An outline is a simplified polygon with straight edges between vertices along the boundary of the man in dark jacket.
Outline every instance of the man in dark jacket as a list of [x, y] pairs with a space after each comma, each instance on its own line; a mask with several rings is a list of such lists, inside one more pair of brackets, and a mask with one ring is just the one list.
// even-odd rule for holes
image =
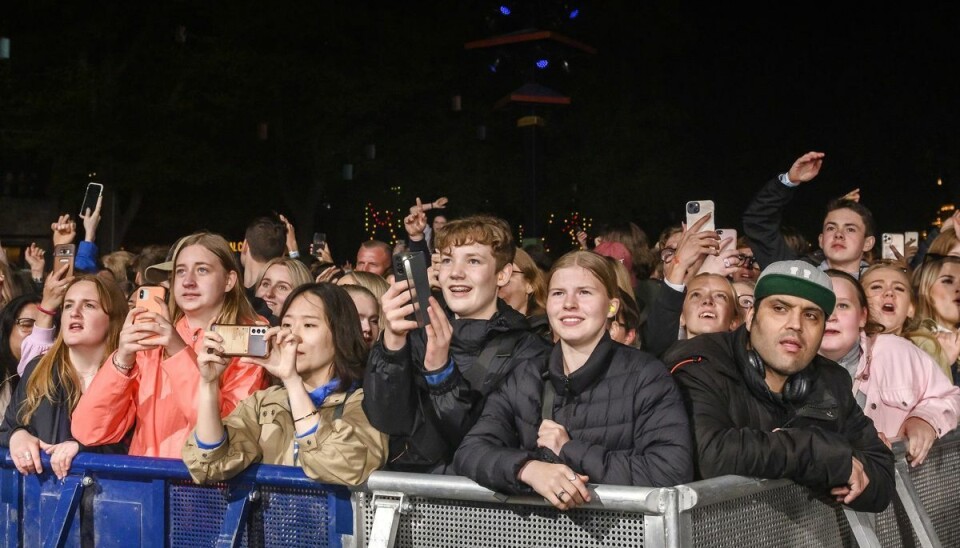
[[372, 425], [391, 437], [388, 467], [397, 470], [445, 473], [460, 442], [478, 418], [486, 398], [518, 364], [530, 360], [545, 362], [549, 346], [531, 331], [525, 318], [497, 298], [497, 290], [509, 281], [515, 249], [509, 226], [502, 220], [490, 217], [471, 217], [450, 222], [435, 237], [441, 257], [437, 275], [452, 321], [441, 311], [435, 324], [419, 330], [415, 321], [405, 319], [413, 310], [405, 281], [394, 282], [382, 298], [385, 325], [382, 338], [372, 348], [364, 381], [364, 409]]
[[[809, 152], [796, 160], [789, 170], [768, 182], [756, 195], [743, 214], [744, 233], [748, 237], [758, 263], [763, 268], [777, 261], [803, 258], [790, 248], [780, 230], [783, 211], [797, 192], [797, 187], [814, 179], [819, 173], [825, 155], [820, 152]], [[839, 199], [829, 202], [818, 242], [823, 252], [823, 261], [808, 259], [822, 270], [832, 268], [844, 271], [858, 278], [861, 270], [867, 266], [862, 255], [872, 249], [875, 243], [873, 217], [871, 212], [859, 202], [859, 190]]]
[[703, 478], [732, 474], [770, 478], [788, 478], [817, 490], [826, 491], [857, 511], [881, 512], [888, 504], [894, 491], [893, 456], [853, 398], [849, 374], [837, 364], [817, 355], [827, 319], [836, 303], [829, 276], [804, 261], [785, 261], [771, 264], [760, 276], [755, 293], [756, 304], [748, 313], [745, 325], [735, 332], [702, 335], [674, 346], [665, 357], [666, 364], [674, 364], [673, 371], [687, 404], [695, 436], [698, 475]]

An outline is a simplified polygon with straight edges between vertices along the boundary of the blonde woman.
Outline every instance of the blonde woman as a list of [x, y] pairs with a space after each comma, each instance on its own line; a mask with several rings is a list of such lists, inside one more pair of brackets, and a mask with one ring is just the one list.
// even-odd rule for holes
[[[253, 310], [239, 281], [239, 268], [227, 243], [221, 236], [202, 231], [182, 239], [174, 253], [170, 284], [173, 296], [168, 309], [158, 315], [140, 307], [130, 310], [122, 329], [117, 350], [107, 358], [87, 393], [81, 398], [73, 417], [72, 431], [77, 440], [86, 445], [110, 444], [122, 440], [130, 429], [134, 428], [130, 449], [130, 455], [176, 458], [196, 420], [197, 389], [199, 378], [197, 354], [202, 351], [203, 333], [212, 323], [251, 325], [264, 322]], [[223, 417], [231, 412], [241, 400], [265, 386], [265, 374], [262, 368], [235, 359], [231, 360], [223, 375], [220, 397], [220, 410]]]

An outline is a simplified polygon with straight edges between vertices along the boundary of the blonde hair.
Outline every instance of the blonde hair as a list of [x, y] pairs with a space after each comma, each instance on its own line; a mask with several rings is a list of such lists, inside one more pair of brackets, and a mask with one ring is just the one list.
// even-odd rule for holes
[[129, 280], [128, 271], [131, 268], [136, 255], [128, 251], [122, 250], [105, 255], [101, 258], [105, 268], [112, 273], [116, 282], [120, 282]]
[[733, 315], [730, 319], [731, 322], [736, 321], [738, 325], [744, 321], [743, 313], [738, 304], [738, 295], [732, 281], [728, 278], [719, 274], [707, 272], [696, 274], [687, 285], [687, 290], [698, 279], [712, 278], [724, 281], [725, 290], [728, 294], [730, 305], [728, 308], [732, 311]]
[[277, 257], [267, 262], [256, 282], [255, 288], [259, 286], [269, 268], [275, 265], [280, 265], [286, 267], [289, 273], [291, 280], [293, 289], [314, 281], [312, 275], [303, 263], [299, 260], [287, 257]]
[[546, 306], [547, 285], [545, 277], [543, 273], [533, 260], [528, 253], [521, 248], [517, 248], [513, 263], [517, 266], [525, 281], [531, 285], [533, 292], [528, 296], [527, 309], [527, 315], [531, 316], [544, 313]]
[[380, 276], [372, 273], [361, 271], [353, 271], [348, 274], [357, 282], [353, 284], [341, 284], [345, 286], [353, 285], [362, 287], [368, 290], [374, 297], [378, 303], [384, 294], [389, 288], [389, 284]]
[[[241, 323], [252, 324], [260, 320], [245, 294], [239, 273], [240, 269], [227, 242], [222, 236], [208, 232], [198, 232], [186, 237], [180, 242], [175, 254], [172, 259], [173, 267], [171, 274], [172, 283], [175, 283], [176, 273], [176, 266], [179, 256], [188, 246], [201, 245], [217, 257], [221, 266], [227, 273], [234, 272], [237, 276], [237, 282], [231, 290], [225, 294], [220, 312], [213, 322], [217, 323], [236, 324]], [[169, 308], [171, 317], [174, 324], [184, 316], [184, 312], [177, 304], [175, 298], [170, 300]]]
[[[51, 349], [41, 358], [35, 369], [26, 381], [26, 396], [19, 410], [20, 419], [24, 423], [28, 423], [44, 399], [56, 404], [66, 405], [70, 413], [75, 409], [81, 395], [81, 384], [70, 359], [69, 348], [63, 340], [64, 329], [62, 327]], [[92, 275], [83, 275], [75, 278], [67, 287], [67, 292], [76, 285], [83, 282], [93, 283], [97, 290], [101, 308], [109, 317], [108, 329], [104, 342], [104, 356], [110, 355], [118, 347], [119, 335], [128, 312], [127, 300], [116, 284]], [[64, 392], [65, 401], [56, 401], [58, 388]]]
[[954, 228], [950, 227], [942, 231], [932, 242], [927, 252], [938, 255], [947, 255], [956, 246], [960, 243], [960, 241]]
[[618, 291], [617, 276], [609, 260], [605, 257], [589, 251], [575, 250], [564, 255], [555, 262], [550, 272], [547, 285], [549, 288], [549, 281], [556, 272], [561, 269], [576, 266], [586, 269], [598, 279], [605, 290], [608, 299], [618, 298]]

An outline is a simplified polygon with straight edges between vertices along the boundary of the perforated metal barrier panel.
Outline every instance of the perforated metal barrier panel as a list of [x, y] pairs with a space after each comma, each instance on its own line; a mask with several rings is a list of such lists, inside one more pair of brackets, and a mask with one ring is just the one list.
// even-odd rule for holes
[[784, 546], [795, 547], [856, 547], [848, 522], [839, 505], [812, 498], [808, 489], [792, 484], [783, 487], [720, 503], [694, 508], [691, 512], [694, 546], [702, 547], [763, 548]]
[[[305, 548], [330, 546], [329, 540], [332, 516], [327, 491], [276, 487], [263, 487], [258, 490], [257, 502], [253, 506], [242, 536], [241, 547], [264, 547]], [[198, 547], [215, 545], [227, 510], [226, 486], [198, 486], [187, 483], [170, 485], [168, 518], [170, 546]]]
[[930, 517], [940, 541], [944, 547], [960, 547], [960, 488], [957, 484], [960, 480], [960, 438], [955, 430], [948, 439], [941, 440], [935, 443], [927, 459], [919, 467], [910, 469], [910, 474], [919, 495], [920, 501]]
[[[643, 514], [614, 511], [585, 509], [563, 512], [550, 508], [535, 506], [488, 504], [465, 501], [410, 497], [410, 510], [401, 516], [396, 541], [396, 548], [497, 547], [588, 547], [639, 548], [644, 546]], [[362, 512], [366, 538], [370, 537], [373, 521], [372, 497], [367, 493], [356, 493], [358, 511]]]

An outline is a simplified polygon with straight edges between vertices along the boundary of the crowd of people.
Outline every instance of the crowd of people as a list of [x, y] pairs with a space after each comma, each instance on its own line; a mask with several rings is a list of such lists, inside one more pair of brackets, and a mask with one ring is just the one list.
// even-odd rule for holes
[[[376, 469], [464, 475], [503, 494], [538, 494], [563, 511], [591, 501], [589, 483], [658, 487], [729, 474], [792, 479], [859, 511], [881, 512], [894, 492], [892, 439], [902, 438], [912, 466], [923, 464], [936, 440], [956, 428], [960, 409], [960, 249], [955, 216], [892, 260], [875, 261], [876, 224], [857, 191], [828, 202], [816, 251], [780, 220], [791, 199], [817, 177], [825, 155], [812, 151], [760, 188], [743, 214], [741, 238], [705, 228], [710, 216], [665, 230], [654, 244], [635, 223], [607, 225], [596, 234], [577, 234], [581, 248], [553, 260], [538, 247], [517, 248], [509, 223], [493, 216], [446, 217], [447, 198], [413, 205], [404, 221], [407, 238], [396, 246], [425, 257], [430, 296], [416, 295], [416, 277], [393, 271], [395, 247], [372, 239], [359, 245], [353, 268], [340, 267], [325, 243], [300, 253], [293, 225], [284, 217], [255, 219], [248, 225], [238, 261], [223, 236], [204, 231], [182, 237], [168, 248], [150, 245], [137, 254], [121, 251], [99, 257], [95, 242], [100, 205], [81, 216], [85, 233], [74, 262], [49, 268], [45, 251], [31, 244], [22, 266], [0, 261], [0, 440], [23, 475], [42, 472], [41, 452], [49, 453], [52, 472], [62, 479], [80, 450], [183, 460], [196, 482], [222, 482], [255, 462], [296, 466], [318, 481], [358, 486]], [[63, 215], [51, 224], [53, 244], [72, 244], [77, 237], [77, 222]], [[247, 335], [242, 350], [235, 349], [237, 328]]]

